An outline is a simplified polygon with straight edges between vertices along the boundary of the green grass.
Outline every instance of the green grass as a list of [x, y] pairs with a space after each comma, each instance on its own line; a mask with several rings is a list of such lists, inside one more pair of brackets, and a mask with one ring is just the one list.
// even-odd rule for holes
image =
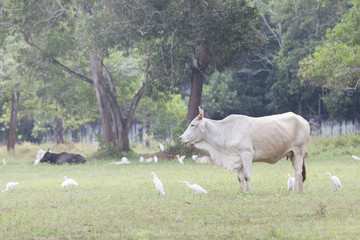
[[[129, 165], [108, 165], [109, 160], [94, 159], [83, 165], [75, 165], [51, 166], [47, 164], [32, 166], [38, 146], [25, 145], [26, 151], [17, 146], [17, 152], [8, 157], [8, 165], [0, 167], [0, 187], [4, 189], [7, 182], [16, 180], [20, 183], [13, 193], [0, 193], [0, 239], [356, 239], [360, 234], [360, 161], [352, 160], [351, 155], [360, 155], [360, 149], [357, 142], [345, 140], [346, 144], [338, 144], [343, 140], [336, 139], [330, 140], [312, 139], [308, 151], [310, 156], [306, 160], [308, 178], [304, 185], [304, 192], [300, 194], [291, 194], [286, 190], [287, 174], [293, 172], [291, 164], [284, 159], [273, 165], [262, 163], [253, 163], [252, 176], [252, 194], [237, 194], [239, 184], [235, 174], [213, 164], [197, 165], [187, 157], [184, 167], [177, 163], [162, 159], [158, 163], [140, 164], [137, 159], [130, 159], [133, 163]], [[185, 185], [179, 183], [185, 180], [200, 185], [208, 191], [208, 195], [194, 195]], [[157, 195], [152, 180], [151, 171], [155, 171], [163, 183], [166, 193], [165, 197]], [[66, 192], [60, 187], [64, 174], [80, 183], [78, 187]], [[326, 172], [330, 172], [341, 179], [344, 188], [335, 193]], [[91, 152], [95, 147], [83, 146]], [[1, 146], [0, 153], [5, 151]]]

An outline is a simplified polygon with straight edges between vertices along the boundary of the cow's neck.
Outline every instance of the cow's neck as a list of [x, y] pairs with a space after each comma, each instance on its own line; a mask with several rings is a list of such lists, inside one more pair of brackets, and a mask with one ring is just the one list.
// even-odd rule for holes
[[228, 139], [230, 140], [229, 136], [226, 136], [226, 130], [228, 127], [224, 122], [212, 120], [207, 120], [206, 125], [205, 131], [206, 135], [205, 138], [201, 141], [194, 145], [198, 148], [207, 150], [210, 154], [211, 158], [214, 163], [227, 169], [231, 171], [234, 171], [240, 168], [241, 164], [239, 160], [239, 156], [233, 151], [229, 145]]
[[222, 145], [223, 145], [222, 141], [219, 141], [219, 133], [221, 134], [223, 132], [221, 128], [222, 128], [222, 124], [221, 124], [217, 121], [209, 119], [206, 119], [205, 136], [203, 140], [195, 144], [194, 143], [195, 147], [209, 151], [211, 155], [211, 152], [215, 149], [219, 149], [223, 147]]

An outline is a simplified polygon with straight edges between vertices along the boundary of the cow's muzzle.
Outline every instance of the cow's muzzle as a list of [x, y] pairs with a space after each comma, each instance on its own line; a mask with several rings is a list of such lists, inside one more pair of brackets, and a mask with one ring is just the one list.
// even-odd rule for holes
[[189, 142], [188, 141], [184, 141], [183, 137], [181, 135], [179, 138], [179, 141], [184, 143], [186, 146]]

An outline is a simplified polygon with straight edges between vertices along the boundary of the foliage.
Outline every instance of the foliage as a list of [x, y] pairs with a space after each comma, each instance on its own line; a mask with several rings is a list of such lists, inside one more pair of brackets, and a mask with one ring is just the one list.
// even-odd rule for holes
[[359, 95], [359, 91], [354, 92], [350, 93], [345, 91], [337, 90], [330, 90], [322, 99], [326, 108], [330, 114], [330, 117], [334, 119], [345, 119], [349, 117], [353, 116], [360, 111], [360, 107], [359, 102], [360, 100]]
[[360, 21], [360, 0], [354, 0], [354, 5], [350, 11], [333, 29], [328, 31], [326, 35], [326, 40], [316, 48], [314, 53], [303, 59], [300, 63], [299, 75], [305, 80], [309, 80], [315, 82], [320, 85], [330, 89], [351, 90], [356, 89], [359, 83], [360, 75], [360, 59], [359, 55], [360, 49], [360, 33], [359, 29]]
[[348, 1], [327, 1], [326, 4], [321, 1], [307, 0], [293, 0], [289, 1], [273, 1], [271, 6], [271, 20], [276, 23], [279, 29], [281, 38], [281, 47], [275, 62], [275, 67], [271, 74], [271, 79], [273, 83], [267, 97], [270, 102], [267, 107], [270, 111], [275, 112], [293, 111], [302, 114], [313, 114], [318, 106], [318, 99], [322, 89], [314, 87], [312, 84], [301, 84], [298, 76], [299, 61], [313, 51], [316, 45], [320, 43], [328, 28], [334, 26], [342, 18], [344, 13], [348, 7]]
[[166, 147], [166, 151], [170, 153], [177, 154], [181, 156], [185, 155], [186, 157], [190, 159], [192, 156], [193, 155], [203, 156], [205, 155], [209, 156], [209, 153], [206, 151], [198, 149], [191, 145], [186, 146], [185, 144], [179, 141], [174, 141], [176, 142], [171, 143]]
[[180, 95], [175, 95], [168, 101], [158, 107], [156, 116], [153, 121], [153, 124], [151, 124], [151, 132], [154, 134], [155, 138], [161, 139], [165, 139], [171, 136], [172, 140], [177, 140], [179, 135], [178, 134], [182, 127], [183, 123], [186, 118], [186, 111], [187, 109], [185, 104], [182, 100]]
[[[38, 136], [52, 128], [56, 117], [62, 117], [65, 130], [77, 128], [81, 124], [99, 119], [99, 111], [93, 85], [83, 79], [92, 79], [92, 67], [89, 61], [89, 53], [96, 53], [106, 86], [115, 92], [115, 97], [121, 113], [121, 124], [132, 118], [128, 113], [139, 90], [146, 84], [147, 90], [135, 116], [146, 124], [150, 124], [149, 133], [159, 140], [164, 140], [170, 136], [175, 140], [186, 128], [185, 116], [186, 107], [183, 99], [187, 98], [189, 87], [182, 88], [194, 69], [203, 71], [207, 77], [204, 83], [202, 104], [208, 117], [219, 119], [233, 113], [255, 116], [291, 111], [303, 114], [317, 114], [321, 97], [327, 112], [334, 118], [344, 118], [359, 111], [360, 95], [357, 91], [347, 92], [357, 88], [359, 76], [359, 0], [316, 1], [312, 0], [261, 1], [231, 0], [227, 1], [199, 0], [128, 1], [124, 0], [74, 1], [61, 0], [57, 1], [42, 0], [38, 1], [6, 1], [0, 3], [0, 36], [1, 40], [0, 59], [3, 71], [0, 75], [1, 113], [2, 130], [6, 131], [10, 107], [10, 89], [16, 85], [21, 91], [19, 117], [34, 122], [33, 135]], [[199, 61], [203, 47], [210, 44], [208, 68], [203, 69]], [[104, 146], [111, 155], [117, 155], [110, 145]], [[145, 83], [146, 77], [150, 77], [152, 83]], [[61, 64], [74, 72], [67, 71]], [[321, 87], [330, 88], [324, 91]]]
[[135, 153], [136, 152], [130, 150], [128, 151], [120, 151], [116, 146], [111, 143], [105, 143], [103, 138], [98, 134], [95, 134], [95, 139], [98, 144], [98, 148], [96, 152], [96, 153], [93, 154], [92, 158], [97, 159], [108, 159], [106, 160], [112, 159], [119, 160], [123, 157], [127, 157], [128, 159], [132, 158], [133, 159], [138, 159], [139, 155]]
[[238, 99], [239, 97], [235, 89], [231, 86], [234, 81], [232, 77], [232, 73], [228, 71], [223, 73], [217, 72], [213, 73], [210, 77], [206, 79], [206, 83], [203, 88], [203, 93], [202, 106], [208, 116], [215, 119], [221, 119], [225, 117], [231, 113], [241, 110], [240, 103]]
[[160, 140], [177, 140], [179, 134], [184, 128], [184, 122], [186, 118], [186, 113], [187, 109], [185, 104], [180, 95], [170, 95], [168, 99], [165, 95], [162, 96], [158, 96], [157, 102], [148, 97], [143, 98], [139, 107], [137, 115], [139, 119], [143, 119], [144, 127], [151, 127], [148, 130], [147, 128], [148, 134], [152, 134], [155, 139]]

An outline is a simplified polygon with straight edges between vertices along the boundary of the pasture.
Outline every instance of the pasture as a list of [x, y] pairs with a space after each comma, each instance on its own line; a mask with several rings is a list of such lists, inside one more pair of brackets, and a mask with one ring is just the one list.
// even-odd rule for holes
[[[107, 165], [111, 160], [96, 159], [89, 156], [94, 152], [94, 146], [78, 150], [89, 151], [85, 156], [89, 161], [82, 165], [70, 165], [55, 166], [47, 164], [33, 165], [38, 146], [17, 146], [15, 154], [8, 156], [7, 166], [0, 166], [0, 186], [2, 191], [8, 181], [16, 181], [20, 183], [13, 192], [0, 193], [0, 239], [354, 239], [360, 237], [360, 161], [353, 160], [351, 155], [360, 156], [360, 141], [358, 135], [334, 139], [322, 139], [312, 138], [308, 148], [309, 156], [306, 160], [307, 176], [303, 193], [288, 193], [286, 184], [288, 172], [293, 176], [293, 169], [290, 162], [283, 159], [274, 165], [263, 163], [254, 163], [252, 171], [252, 194], [237, 194], [239, 185], [235, 174], [213, 164], [200, 165], [193, 162], [188, 155], [183, 166], [173, 161], [160, 159], [158, 163], [139, 163], [139, 159], [129, 159], [132, 163], [128, 165]], [[159, 196], [155, 190], [151, 175], [152, 171], [156, 172], [165, 187], [166, 196]], [[207, 195], [194, 195], [185, 184], [180, 184], [183, 180], [198, 184], [207, 190]], [[77, 181], [80, 186], [66, 192], [60, 187], [64, 175]], [[335, 193], [326, 172], [330, 172], [340, 178], [344, 187]], [[5, 147], [1, 147], [1, 157], [5, 155]]]

